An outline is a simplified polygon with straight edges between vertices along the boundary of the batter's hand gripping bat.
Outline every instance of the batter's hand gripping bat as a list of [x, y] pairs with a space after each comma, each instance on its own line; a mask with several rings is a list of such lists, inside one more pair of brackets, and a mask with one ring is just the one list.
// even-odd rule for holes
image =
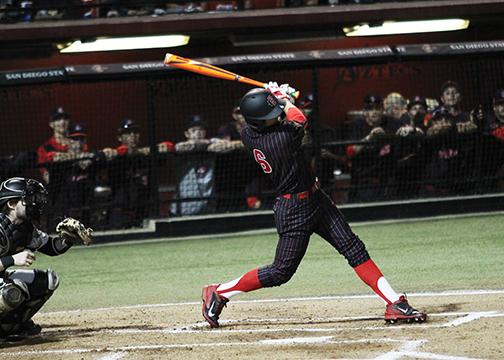
[[[222, 79], [232, 81], [236, 81], [247, 84], [265, 88], [267, 84], [253, 79], [248, 78], [226, 70], [212, 65], [181, 57], [173, 54], [167, 53], [164, 60], [165, 65], [196, 73], [203, 75]], [[299, 96], [299, 92], [297, 91], [290, 95], [297, 99]]]

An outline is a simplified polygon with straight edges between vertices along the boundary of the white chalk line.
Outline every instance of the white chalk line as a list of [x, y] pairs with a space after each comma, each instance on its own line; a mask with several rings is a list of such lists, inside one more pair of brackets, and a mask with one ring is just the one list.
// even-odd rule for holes
[[500, 313], [496, 311], [492, 311], [488, 312], [476, 312], [470, 313], [463, 317], [459, 318], [447, 323], [446, 326], [457, 326], [474, 321], [475, 320], [485, 317], [491, 317], [504, 316], [504, 313]]
[[212, 347], [257, 346], [276, 346], [317, 345], [325, 345], [329, 344], [336, 345], [366, 344], [381, 343], [397, 343], [401, 344], [399, 348], [378, 356], [374, 360], [395, 360], [405, 357], [439, 360], [479, 360], [471, 358], [455, 356], [451, 356], [415, 351], [417, 347], [427, 342], [426, 340], [404, 340], [388, 338], [350, 340], [333, 340], [335, 336], [323, 336], [321, 337], [302, 337], [279, 339], [268, 339], [249, 342], [207, 343], [167, 344], [161, 345], [136, 345], [120, 347], [102, 348], [86, 348], [24, 351], [10, 352], [3, 352], [2, 355], [9, 356], [45, 355], [58, 354], [64, 354], [112, 352], [113, 353], [99, 359], [104, 360], [118, 360], [125, 356], [132, 351], [175, 349], [186, 349]]
[[[195, 334], [238, 333], [268, 333], [291, 332], [312, 332], [316, 333], [331, 332], [361, 331], [401, 330], [405, 329], [412, 330], [417, 329], [454, 327], [474, 321], [481, 318], [492, 317], [504, 317], [504, 313], [500, 313], [496, 311], [487, 311], [489, 312], [445, 313], [429, 314], [430, 317], [451, 317], [456, 316], [458, 318], [441, 324], [417, 324], [376, 326], [324, 328], [310, 327], [298, 327], [292, 326], [277, 328], [226, 329], [208, 329], [208, 324], [201, 322], [181, 327], [160, 329], [141, 329], [137, 328], [123, 329], [110, 329], [102, 330], [102, 332], [119, 335], [128, 334], [156, 333], [167, 334]], [[260, 323], [261, 325], [276, 324], [286, 322], [298, 322], [309, 321], [316, 325], [321, 322], [326, 323], [341, 321], [370, 320], [377, 320], [383, 318], [369, 317], [340, 317], [338, 318], [319, 318], [306, 320], [298, 318], [270, 319], [221, 320], [221, 325], [248, 325], [251, 323]]]
[[[260, 340], [253, 342], [203, 343], [148, 345], [136, 345], [114, 348], [84, 349], [70, 349], [10, 352], [3, 352], [2, 355], [14, 355], [18, 356], [50, 354], [80, 353], [95, 352], [106, 352], [111, 353], [99, 360], [118, 360], [127, 355], [129, 351], [154, 350], [181, 348], [223, 346], [256, 346], [260, 345], [281, 346], [288, 346], [300, 344], [309, 344], [313, 345], [324, 344], [343, 344], [389, 342], [398, 342], [402, 344], [398, 349], [378, 356], [375, 360], [394, 360], [409, 357], [421, 359], [446, 360], [475, 360], [472, 358], [443, 355], [431, 353], [414, 351], [426, 340], [402, 340], [386, 338], [382, 339], [332, 340], [334, 336], [320, 336], [318, 337], [300, 337], [281, 339], [273, 339]], [[472, 312], [465, 313], [461, 312], [439, 313], [430, 315], [434, 317], [463, 316], [443, 324], [434, 324], [430, 325], [419, 324], [404, 326], [365, 327], [355, 328], [334, 328], [330, 329], [318, 328], [292, 328], [293, 331], [305, 331], [321, 332], [353, 330], [397, 330], [406, 328], [411, 329], [426, 327], [449, 327], [458, 326], [482, 318], [504, 316], [504, 314], [496, 311]], [[275, 329], [250, 329], [246, 330], [240, 329], [202, 330], [164, 329], [177, 333], [190, 333], [197, 332], [201, 333], [236, 332], [270, 332]], [[366, 317], [340, 317], [334, 319], [345, 320], [361, 320]], [[269, 321], [278, 323], [280, 319], [255, 319], [256, 322], [265, 322]], [[238, 323], [240, 320], [227, 320], [227, 323]], [[138, 332], [152, 332], [152, 330], [141, 330]], [[277, 331], [289, 331], [284, 328]], [[123, 333], [133, 333], [127, 330]]]
[[423, 340], [412, 340], [410, 341], [405, 341], [398, 349], [390, 351], [375, 358], [375, 360], [396, 360], [401, 358], [402, 356], [402, 352], [407, 351], [414, 351], [420, 346], [427, 342]]
[[422, 352], [404, 351], [398, 353], [403, 357], [409, 357], [415, 359], [422, 359], [443, 360], [485, 360], [483, 359], [477, 358], [473, 358], [458, 356], [443, 355], [434, 353]]
[[278, 339], [274, 342], [270, 340], [261, 340], [249, 342], [239, 341], [241, 342], [199, 343], [171, 344], [137, 345], [118, 347], [84, 348], [64, 349], [42, 350], [12, 351], [14, 352], [1, 352], [0, 355], [11, 356], [25, 356], [30, 355], [82, 353], [96, 352], [100, 353], [107, 352], [119, 353], [124, 352], [148, 350], [177, 349], [192, 348], [196, 347], [201, 348], [207, 347], [260, 346], [287, 346], [303, 344], [318, 345], [324, 344], [343, 345], [365, 343], [403, 343], [405, 340], [387, 338], [369, 339], [345, 340], [333, 340], [334, 336], [326, 336], [322, 337], [300, 337], [294, 338]]
[[[39, 313], [35, 316], [54, 315], [91, 312], [106, 312], [114, 310], [140, 309], [155, 308], [183, 306], [192, 306], [201, 304], [201, 302], [179, 302], [156, 304], [142, 304], [96, 308], [68, 310]], [[282, 298], [264, 299], [238, 300], [231, 302], [235, 304], [272, 303], [283, 302], [323, 301], [361, 299], [380, 299], [376, 294], [362, 294], [360, 295], [340, 295], [330, 296], [308, 297]], [[486, 290], [483, 289], [479, 290], [457, 290], [438, 292], [431, 292], [409, 293], [408, 297], [439, 297], [462, 296], [498, 295], [504, 294], [504, 289]]]
[[373, 360], [397, 360], [402, 359], [406, 357], [410, 357], [416, 359], [448, 360], [482, 360], [478, 359], [458, 356], [445, 355], [433, 353], [417, 351], [418, 347], [425, 344], [428, 341], [422, 340], [412, 340], [410, 341], [405, 341], [399, 348], [378, 356]]
[[113, 353], [100, 358], [97, 360], [117, 360], [121, 359], [127, 355], [128, 355], [128, 352], [124, 351], [119, 351], [121, 352], [115, 352]]
[[[344, 317], [319, 317], [297, 318], [279, 318], [239, 319], [227, 319], [218, 321], [222, 325], [228, 325], [248, 323], [266, 323], [271, 324], [289, 322], [311, 322], [315, 323], [326, 322], [324, 323], [333, 322], [358, 321], [366, 321], [383, 320], [383, 316], [348, 316]], [[474, 312], [445, 312], [443, 313], [439, 313], [427, 314], [431, 317], [444, 317], [465, 316]], [[199, 322], [188, 326], [194, 328], [208, 328], [208, 322]], [[488, 315], [489, 316], [495, 312], [491, 311]]]

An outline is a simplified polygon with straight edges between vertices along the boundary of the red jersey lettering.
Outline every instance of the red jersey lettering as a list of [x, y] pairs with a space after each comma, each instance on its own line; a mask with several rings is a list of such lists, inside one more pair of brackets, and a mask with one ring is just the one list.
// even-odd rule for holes
[[263, 172], [268, 173], [268, 174], [272, 172], [272, 168], [270, 164], [267, 162], [264, 154], [261, 150], [257, 149], [253, 149], [253, 155], [256, 161], [261, 167], [263, 171]]

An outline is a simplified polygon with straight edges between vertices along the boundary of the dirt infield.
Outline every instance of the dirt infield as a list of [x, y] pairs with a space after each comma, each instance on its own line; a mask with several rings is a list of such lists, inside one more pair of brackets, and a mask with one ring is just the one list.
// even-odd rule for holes
[[0, 359], [184, 359], [268, 359], [438, 359], [442, 360], [483, 359], [504, 359], [504, 290], [489, 293], [425, 294], [410, 297], [411, 303], [431, 314], [426, 324], [386, 325], [381, 317], [384, 307], [378, 298], [362, 297], [345, 297], [231, 302], [222, 314], [222, 328], [210, 329], [201, 321], [199, 304], [172, 304], [38, 314], [35, 319], [44, 327], [41, 335], [22, 342], [0, 344]]

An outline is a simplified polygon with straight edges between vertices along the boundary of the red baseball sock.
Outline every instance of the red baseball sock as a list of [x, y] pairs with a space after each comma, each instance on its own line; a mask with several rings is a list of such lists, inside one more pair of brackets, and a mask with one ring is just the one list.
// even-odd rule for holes
[[400, 298], [397, 294], [391, 287], [386, 279], [384, 278], [382, 273], [372, 259], [370, 259], [365, 262], [355, 267], [354, 269], [357, 274], [361, 279], [364, 282], [378, 295], [388, 304], [390, 304], [398, 300]]
[[247, 292], [262, 288], [258, 275], [258, 267], [248, 272], [239, 278], [234, 280], [227, 283], [222, 284], [215, 290], [218, 294], [228, 299], [229, 299], [233, 296], [243, 292]]

